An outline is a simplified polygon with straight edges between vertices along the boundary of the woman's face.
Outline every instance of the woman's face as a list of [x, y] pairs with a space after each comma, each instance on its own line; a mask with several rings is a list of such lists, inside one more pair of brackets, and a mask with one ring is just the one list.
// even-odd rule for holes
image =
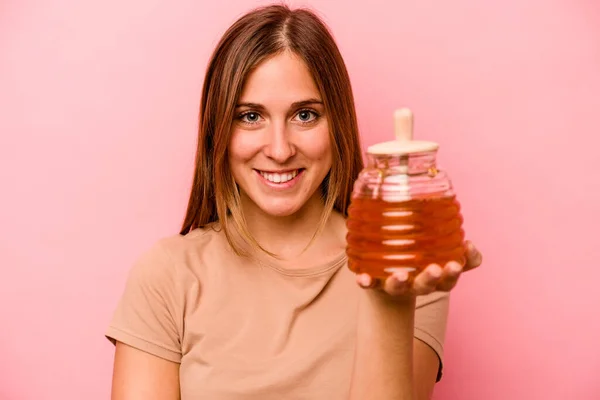
[[304, 62], [293, 53], [286, 51], [263, 62], [248, 76], [236, 107], [232, 134], [228, 152], [230, 167], [244, 202], [249, 200], [264, 212], [273, 216], [288, 216], [297, 212], [312, 199], [311, 204], [320, 203], [320, 186], [332, 166], [332, 157], [327, 118], [320, 94]]

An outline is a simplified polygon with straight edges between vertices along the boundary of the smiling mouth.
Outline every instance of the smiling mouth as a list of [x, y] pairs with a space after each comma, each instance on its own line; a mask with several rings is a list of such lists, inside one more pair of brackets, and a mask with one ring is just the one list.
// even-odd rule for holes
[[299, 173], [303, 171], [303, 169], [295, 169], [297, 170], [292, 170], [281, 172], [270, 172], [266, 171], [254, 170], [262, 176], [262, 177], [270, 182], [278, 184], [281, 183], [285, 183], [290, 181], [294, 179]]

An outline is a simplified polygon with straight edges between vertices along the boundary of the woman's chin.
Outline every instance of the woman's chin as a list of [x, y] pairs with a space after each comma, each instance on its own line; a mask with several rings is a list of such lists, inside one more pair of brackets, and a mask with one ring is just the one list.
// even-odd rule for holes
[[261, 208], [264, 213], [270, 217], [281, 218], [291, 217], [297, 213], [301, 207], [293, 206], [291, 207], [269, 207]]
[[251, 209], [254, 208], [260, 210], [260, 213], [266, 216], [274, 218], [287, 218], [297, 216], [301, 214], [306, 215], [306, 213], [313, 214], [310, 209], [314, 207], [321, 211], [322, 207], [322, 203], [316, 195], [308, 198], [298, 194], [294, 196], [263, 196], [247, 197], [248, 202], [247, 205], [253, 204], [254, 207], [247, 207], [246, 211], [252, 212]]

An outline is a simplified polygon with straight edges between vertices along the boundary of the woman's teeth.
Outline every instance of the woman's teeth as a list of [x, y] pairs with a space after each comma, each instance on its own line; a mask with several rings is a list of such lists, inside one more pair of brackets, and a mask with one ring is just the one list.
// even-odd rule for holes
[[286, 173], [266, 173], [268, 172], [259, 171], [260, 174], [266, 179], [271, 182], [276, 183], [284, 183], [289, 181], [296, 177], [298, 174], [298, 170], [294, 170], [294, 171]]

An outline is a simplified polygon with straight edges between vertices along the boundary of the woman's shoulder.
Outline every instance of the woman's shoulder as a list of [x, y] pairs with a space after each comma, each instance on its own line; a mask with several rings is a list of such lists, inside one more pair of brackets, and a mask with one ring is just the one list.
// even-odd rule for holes
[[155, 280], [170, 279], [178, 275], [185, 274], [203, 269], [203, 263], [226, 250], [222, 232], [216, 227], [211, 225], [193, 230], [186, 234], [177, 234], [161, 237], [148, 247], [138, 258], [132, 269], [132, 274], [139, 274]]
[[160, 248], [171, 256], [176, 257], [193, 253], [202, 253], [211, 250], [214, 246], [223, 246], [222, 237], [224, 235], [221, 229], [215, 223], [204, 227], [194, 229], [186, 234], [176, 234], [162, 237], [155, 242], [155, 247]]

